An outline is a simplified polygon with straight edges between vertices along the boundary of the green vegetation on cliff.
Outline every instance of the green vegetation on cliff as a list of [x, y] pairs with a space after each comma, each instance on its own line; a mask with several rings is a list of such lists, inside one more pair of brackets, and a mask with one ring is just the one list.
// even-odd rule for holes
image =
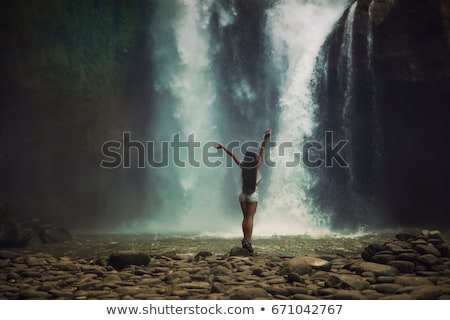
[[50, 115], [56, 112], [55, 108], [63, 108], [72, 116], [64, 120], [73, 123], [84, 143], [91, 143], [96, 139], [92, 135], [105, 128], [107, 115], [116, 108], [119, 100], [128, 58], [134, 43], [139, 20], [140, 2], [111, 0], [101, 1], [61, 1], [57, 0], [41, 1], [20, 0], [3, 2], [2, 6], [1, 27], [3, 72], [2, 87], [8, 90], [10, 98], [32, 108], [37, 107], [47, 109]]

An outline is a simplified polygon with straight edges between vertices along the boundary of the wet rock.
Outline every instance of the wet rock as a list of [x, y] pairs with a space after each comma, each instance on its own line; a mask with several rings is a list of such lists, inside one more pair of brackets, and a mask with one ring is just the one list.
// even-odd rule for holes
[[251, 255], [249, 250], [239, 247], [233, 247], [230, 251], [230, 256], [240, 256], [247, 257]]
[[53, 297], [52, 295], [46, 292], [41, 291], [37, 291], [29, 289], [30, 290], [24, 290], [20, 292], [20, 295], [21, 299], [40, 300], [44, 300], [49, 299]]
[[417, 260], [418, 256], [416, 253], [402, 253], [397, 256], [398, 261], [399, 260], [409, 261], [413, 262]]
[[410, 293], [414, 300], [433, 300], [439, 298], [439, 297], [443, 292], [441, 288], [437, 286], [436, 286], [424, 285], [426, 286], [421, 286], [415, 289]]
[[287, 262], [280, 268], [279, 274], [282, 275], [287, 275], [293, 273], [300, 275], [311, 274], [312, 270], [311, 266], [303, 262], [300, 262], [291, 260]]
[[433, 230], [429, 232], [429, 237], [427, 238], [432, 239], [438, 239], [442, 241], [443, 239], [441, 232], [438, 230]]
[[399, 254], [403, 252], [404, 252], [404, 248], [392, 242], [385, 244], [384, 248], [383, 249], [387, 251], [389, 251], [395, 254]]
[[343, 274], [345, 275], [331, 275], [327, 281], [326, 280], [326, 285], [333, 288], [340, 289], [349, 289], [347, 288], [358, 290], [360, 291], [368, 288], [370, 285], [363, 277], [356, 275], [347, 275]]
[[406, 232], [400, 232], [395, 235], [395, 238], [401, 241], [407, 241], [416, 239], [416, 235], [412, 233]]
[[329, 261], [315, 257], [309, 256], [299, 256], [291, 259], [283, 266], [281, 270], [282, 274], [286, 274], [289, 272], [294, 272], [300, 274], [304, 274], [308, 273], [308, 268], [303, 267], [306, 265], [311, 267], [312, 269], [326, 271], [330, 271], [333, 264]]
[[[161, 257], [165, 257], [172, 260], [181, 260], [182, 258], [178, 256], [176, 252], [174, 251], [167, 251], [169, 252], [164, 252], [159, 254], [158, 256]], [[204, 252], [202, 252], [198, 254], [202, 254]], [[212, 253], [208, 253], [211, 255], [212, 255]]]
[[381, 293], [388, 294], [396, 293], [402, 286], [398, 284], [392, 283], [382, 283], [378, 284], [375, 284], [370, 286], [370, 288], [374, 289], [377, 291]]
[[64, 227], [56, 225], [57, 224], [47, 224], [39, 227], [38, 233], [38, 237], [39, 237], [42, 243], [47, 244], [64, 242], [68, 241], [72, 241], [73, 239], [72, 235]]
[[375, 244], [371, 244], [365, 248], [363, 250], [361, 253], [362, 258], [366, 261], [370, 261], [373, 256], [377, 253], [383, 250], [383, 246], [382, 246], [379, 244], [373, 243]]
[[0, 248], [6, 248], [23, 247], [27, 244], [30, 237], [27, 233], [26, 235], [23, 230], [18, 223], [9, 212], [2, 211], [0, 214]]
[[208, 251], [200, 251], [202, 252], [197, 253], [194, 258], [194, 260], [199, 261], [197, 260], [201, 260], [207, 257], [209, 257], [213, 255], [214, 254]]
[[231, 270], [221, 265], [217, 266], [216, 266], [211, 269], [211, 274], [218, 275], [229, 275], [233, 272]]
[[250, 300], [260, 298], [269, 298], [269, 295], [264, 289], [260, 288], [249, 288], [241, 287], [236, 289], [231, 293], [230, 298], [234, 300]]
[[166, 279], [165, 279], [167, 283], [175, 283], [175, 281], [180, 279], [187, 278], [189, 282], [190, 278], [190, 276], [188, 272], [181, 270], [174, 271], [170, 270], [166, 273]]
[[219, 282], [214, 282], [212, 285], [211, 289], [211, 293], [226, 293], [228, 291], [228, 287], [224, 284]]
[[299, 274], [295, 273], [289, 273], [286, 280], [288, 283], [292, 283], [296, 282], [303, 283], [305, 282], [305, 278], [304, 280]]
[[388, 263], [388, 265], [389, 265], [396, 268], [401, 273], [413, 273], [415, 270], [415, 265], [414, 263], [410, 261], [397, 260], [393, 260]]
[[19, 256], [17, 253], [9, 251], [4, 250], [0, 250], [0, 259], [13, 259]]
[[433, 244], [427, 243], [429, 244], [419, 244], [415, 246], [415, 248], [419, 253], [424, 255], [427, 254], [431, 254], [437, 257], [441, 257], [441, 254], [439, 250], [435, 248]]
[[355, 290], [337, 290], [335, 294], [333, 295], [333, 299], [338, 300], [362, 300], [366, 299], [359, 291]]
[[379, 276], [378, 278], [377, 276], [376, 282], [379, 283], [392, 283], [396, 281], [394, 280], [398, 277], [388, 276]]
[[387, 264], [391, 261], [395, 259], [396, 259], [396, 255], [388, 253], [384, 253], [382, 254], [375, 254], [375, 255], [371, 257], [370, 261], [377, 263], [383, 264]]
[[400, 272], [395, 268], [391, 266], [376, 263], [368, 262], [364, 262], [360, 264], [359, 265], [358, 270], [360, 274], [363, 272], [372, 272], [377, 276], [395, 276]]
[[440, 264], [442, 264], [442, 260], [432, 254], [425, 254], [418, 257], [418, 262], [426, 266], [430, 266]]
[[111, 254], [108, 261], [108, 264], [116, 269], [122, 269], [128, 266], [133, 265], [144, 265], [144, 266], [148, 265], [150, 261], [150, 257], [147, 253], [137, 250], [126, 250], [122, 251], [119, 251]]
[[432, 281], [426, 278], [413, 276], [403, 276], [402, 275], [395, 277], [394, 282], [395, 283], [404, 286], [420, 286], [433, 285]]

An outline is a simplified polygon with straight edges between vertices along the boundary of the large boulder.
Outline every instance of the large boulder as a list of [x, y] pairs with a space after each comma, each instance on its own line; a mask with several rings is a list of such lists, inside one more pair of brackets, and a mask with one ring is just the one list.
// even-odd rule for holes
[[22, 228], [21, 226], [12, 215], [7, 210], [7, 206], [3, 204], [1, 209], [0, 207], [0, 248], [23, 247], [27, 245], [28, 241], [31, 237], [31, 234]]
[[299, 256], [291, 259], [286, 262], [281, 266], [280, 271], [280, 275], [286, 275], [291, 273], [295, 273], [300, 275], [305, 274], [310, 274], [312, 271], [312, 269], [318, 270], [327, 271], [331, 270], [332, 265], [329, 261], [315, 257], [309, 256]]

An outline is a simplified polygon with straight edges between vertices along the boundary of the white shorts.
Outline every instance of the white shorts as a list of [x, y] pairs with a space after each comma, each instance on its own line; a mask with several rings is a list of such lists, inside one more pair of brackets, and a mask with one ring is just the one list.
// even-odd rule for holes
[[252, 194], [248, 195], [243, 193], [240, 193], [239, 198], [239, 202], [258, 202], [258, 192], [256, 189]]

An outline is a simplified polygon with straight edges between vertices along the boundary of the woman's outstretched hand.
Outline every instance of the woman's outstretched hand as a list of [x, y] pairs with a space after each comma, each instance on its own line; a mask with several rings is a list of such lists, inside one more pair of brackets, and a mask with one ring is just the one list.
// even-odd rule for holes
[[264, 135], [264, 139], [266, 139], [271, 136], [272, 132], [272, 131], [273, 130], [269, 129], [265, 131]]

